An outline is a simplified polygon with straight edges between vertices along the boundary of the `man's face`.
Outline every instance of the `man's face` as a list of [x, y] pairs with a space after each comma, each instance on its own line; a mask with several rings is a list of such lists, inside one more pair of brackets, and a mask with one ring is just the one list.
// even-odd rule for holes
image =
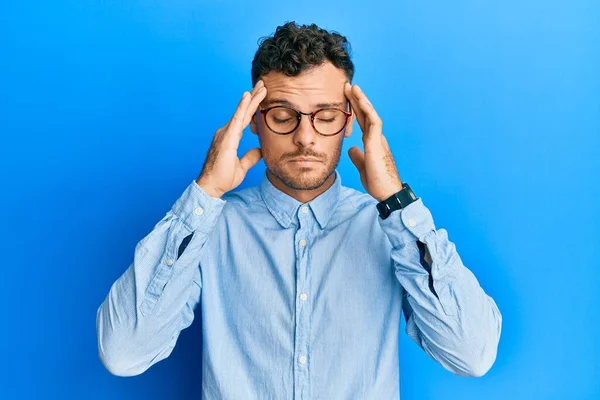
[[[339, 162], [344, 137], [350, 137], [353, 117], [349, 118], [344, 130], [334, 136], [323, 136], [316, 132], [310, 123], [310, 116], [303, 115], [300, 124], [292, 133], [285, 135], [276, 134], [268, 128], [261, 113], [257, 111], [251, 123], [251, 131], [258, 135], [263, 158], [267, 169], [288, 187], [295, 190], [313, 190], [319, 188], [334, 171]], [[278, 105], [284, 105], [305, 113], [314, 112], [323, 107], [318, 104], [336, 104], [333, 107], [348, 111], [346, 98], [344, 94], [344, 85], [347, 80], [345, 73], [328, 62], [322, 65], [311, 69], [295, 77], [290, 77], [278, 72], [271, 72], [261, 77], [267, 90], [267, 96], [260, 106], [261, 110]], [[320, 161], [303, 164], [291, 160], [297, 157], [310, 157]]]

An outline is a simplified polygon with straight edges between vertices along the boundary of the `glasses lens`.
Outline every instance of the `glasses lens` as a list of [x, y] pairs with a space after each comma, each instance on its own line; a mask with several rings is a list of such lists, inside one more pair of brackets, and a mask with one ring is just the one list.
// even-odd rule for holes
[[293, 110], [288, 108], [282, 107], [277, 107], [268, 111], [266, 115], [266, 121], [268, 128], [277, 133], [288, 133], [294, 130], [298, 123], [299, 118], [299, 114]]
[[346, 122], [346, 115], [342, 111], [334, 109], [323, 109], [315, 114], [314, 125], [318, 132], [324, 135], [332, 135], [337, 133], [342, 130]]

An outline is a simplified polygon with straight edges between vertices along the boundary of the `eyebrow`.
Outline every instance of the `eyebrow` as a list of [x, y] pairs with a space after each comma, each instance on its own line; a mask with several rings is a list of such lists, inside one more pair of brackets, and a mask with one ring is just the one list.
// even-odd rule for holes
[[[272, 105], [282, 105], [293, 108], [298, 108], [288, 101], [284, 99], [273, 98], [268, 100], [265, 99], [261, 104], [262, 106], [266, 108]], [[346, 102], [331, 102], [327, 103], [318, 103], [313, 106], [318, 109], [325, 108], [343, 108], [346, 104]]]

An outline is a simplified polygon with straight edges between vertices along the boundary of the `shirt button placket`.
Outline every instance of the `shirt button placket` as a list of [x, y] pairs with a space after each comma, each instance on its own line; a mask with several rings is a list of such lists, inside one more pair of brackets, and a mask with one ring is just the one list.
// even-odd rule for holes
[[310, 240], [305, 236], [311, 230], [307, 228], [311, 223], [308, 205], [304, 205], [299, 208], [297, 213], [300, 226], [295, 236], [296, 250], [297, 257], [296, 262], [296, 291], [297, 295], [295, 300], [296, 308], [295, 351], [294, 361], [295, 375], [295, 398], [300, 399], [308, 399], [310, 396], [309, 385], [309, 374], [310, 356], [308, 353], [310, 304], [307, 293], [308, 289], [309, 275], [307, 257], [310, 246]]

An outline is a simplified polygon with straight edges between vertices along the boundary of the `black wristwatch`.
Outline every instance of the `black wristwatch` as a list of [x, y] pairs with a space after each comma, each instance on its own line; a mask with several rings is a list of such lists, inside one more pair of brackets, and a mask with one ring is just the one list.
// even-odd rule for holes
[[391, 196], [387, 199], [382, 201], [377, 204], [377, 208], [382, 219], [386, 219], [393, 211], [402, 209], [411, 203], [418, 199], [412, 191], [409, 185], [405, 181], [402, 185], [403, 189]]

